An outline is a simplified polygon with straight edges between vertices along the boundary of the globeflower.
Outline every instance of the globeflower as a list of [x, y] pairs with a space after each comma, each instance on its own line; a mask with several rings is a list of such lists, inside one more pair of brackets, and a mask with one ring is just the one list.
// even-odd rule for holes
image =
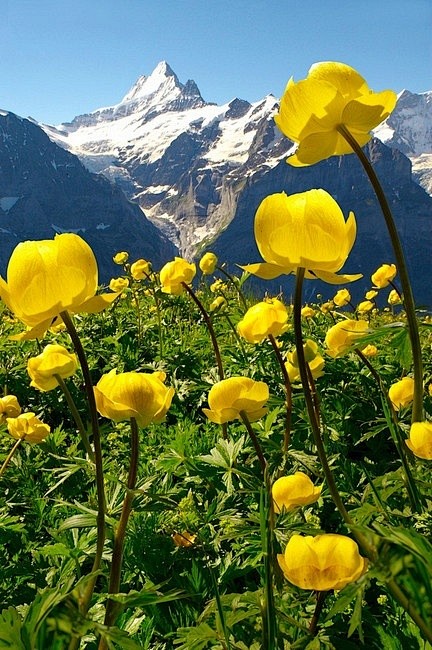
[[27, 370], [29, 375], [32, 380], [30, 385], [42, 391], [48, 391], [58, 387], [58, 381], [55, 375], [59, 376], [63, 379], [71, 376], [76, 372], [78, 365], [76, 354], [69, 353], [67, 349], [61, 345], [55, 344], [48, 344], [38, 356], [29, 359], [27, 365]]
[[202, 410], [209, 420], [218, 424], [222, 424], [237, 419], [241, 419], [240, 412], [244, 410], [250, 422], [257, 421], [268, 411], [264, 406], [269, 397], [269, 389], [266, 383], [259, 381], [255, 381], [247, 377], [235, 376], [221, 381], [217, 383], [210, 389], [208, 397], [209, 409], [205, 408]]
[[218, 259], [215, 254], [211, 252], [208, 252], [204, 254], [199, 263], [199, 267], [204, 275], [211, 275], [215, 270], [217, 265]]
[[98, 273], [96, 259], [89, 245], [77, 235], [66, 233], [55, 236], [53, 240], [26, 241], [18, 244], [12, 253], [7, 267], [7, 282], [0, 276], [0, 296], [9, 308], [30, 330], [20, 335], [22, 339], [41, 337], [62, 311], [79, 312], [93, 312], [101, 311], [117, 297], [116, 293], [95, 296], [98, 284]]
[[18, 401], [17, 397], [14, 395], [6, 395], [0, 399], [0, 422], [4, 421], [8, 417], [14, 418], [18, 416], [21, 412], [21, 408]]
[[115, 370], [111, 370], [108, 374], [103, 375], [94, 389], [97, 410], [103, 416], [116, 422], [134, 418], [140, 427], [146, 426], [152, 422], [158, 423], [163, 420], [170, 406], [174, 392], [174, 388], [167, 388], [163, 383], [166, 376], [164, 372], [145, 373], [131, 372], [121, 373], [117, 375]]
[[36, 444], [40, 443], [47, 437], [50, 432], [50, 425], [44, 424], [32, 411], [18, 415], [17, 417], [7, 417], [7, 423], [8, 431], [11, 436], [16, 439], [22, 439], [29, 443]]
[[128, 278], [124, 277], [120, 277], [116, 278], [113, 278], [110, 280], [109, 287], [111, 290], [117, 293], [121, 293], [122, 292], [129, 286], [129, 282]]
[[362, 76], [353, 68], [343, 63], [335, 62], [319, 62], [310, 67], [307, 78], [295, 83], [293, 77], [289, 80], [280, 103], [279, 113], [275, 117], [275, 122], [283, 134], [298, 145], [296, 152], [286, 161], [293, 166], [308, 166], [335, 155], [341, 155], [353, 153], [352, 149], [340, 132], [341, 127], [346, 128], [362, 148], [371, 138], [371, 131], [383, 121], [394, 109], [397, 97], [393, 91], [387, 90], [376, 93], [371, 90]]
[[284, 555], [278, 555], [278, 561], [287, 580], [298, 587], [303, 589], [319, 591], [340, 590], [348, 584], [355, 581], [367, 571], [367, 560], [359, 554], [358, 545], [351, 538], [337, 534], [323, 534], [315, 536], [302, 536], [295, 533], [290, 539], [286, 547]]
[[288, 317], [287, 309], [281, 301], [275, 298], [271, 300], [259, 302], [248, 309], [241, 321], [237, 324], [237, 330], [240, 335], [250, 343], [260, 343], [270, 335], [276, 337], [287, 331], [288, 327], [287, 323]]
[[346, 223], [338, 203], [323, 189], [313, 189], [308, 191], [287, 196], [284, 192], [269, 195], [261, 202], [255, 215], [254, 230], [258, 249], [265, 262], [240, 267], [262, 279], [272, 279], [284, 274], [295, 273], [300, 266], [306, 269], [305, 277], [311, 279], [319, 279], [332, 284], [354, 281], [362, 275], [336, 275], [344, 264], [353, 246], [356, 235], [356, 220], [351, 212]]
[[391, 305], [398, 305], [402, 303], [401, 297], [399, 293], [394, 289], [392, 289], [389, 294], [388, 299], [388, 303]]
[[339, 357], [343, 355], [355, 344], [357, 340], [365, 336], [368, 330], [368, 323], [363, 320], [346, 319], [337, 323], [328, 330], [325, 339], [325, 343], [327, 347], [326, 353], [333, 357]]
[[379, 267], [371, 277], [372, 284], [379, 289], [386, 288], [396, 275], [397, 271], [395, 264], [384, 264]]
[[347, 305], [351, 300], [351, 296], [350, 292], [346, 289], [342, 289], [338, 291], [337, 292], [333, 298], [333, 300], [334, 304], [338, 307], [342, 307]]
[[130, 271], [133, 279], [137, 281], [141, 280], [149, 275], [151, 271], [151, 263], [143, 259], [139, 259], [135, 261], [135, 262], [131, 264]]
[[309, 477], [302, 472], [297, 471], [294, 475], [280, 477], [272, 484], [272, 496], [274, 503], [275, 512], [279, 513], [283, 507], [289, 512], [300, 506], [308, 505], [315, 502], [319, 499], [322, 487], [316, 488]]
[[367, 313], [368, 312], [372, 310], [375, 306], [373, 302], [369, 300], [365, 300], [360, 302], [357, 306], [357, 311], [361, 314]]
[[216, 311], [220, 311], [224, 310], [227, 306], [228, 303], [227, 303], [226, 299], [222, 296], [217, 296], [211, 303], [209, 308], [210, 312]]
[[189, 263], [184, 259], [176, 256], [173, 261], [167, 263], [160, 271], [160, 280], [162, 287], [162, 292], [180, 296], [184, 290], [183, 284], [190, 284], [192, 281], [196, 273], [196, 267], [194, 263]]
[[118, 252], [117, 254], [113, 256], [113, 262], [118, 265], [122, 265], [124, 264], [128, 261], [129, 255], [127, 252]]
[[409, 438], [405, 441], [407, 445], [414, 454], [417, 457], [428, 460], [432, 460], [432, 422], [422, 421], [424, 422], [416, 422], [411, 425], [410, 429]]
[[378, 291], [374, 290], [371, 290], [367, 292], [366, 291], [365, 298], [368, 300], [372, 300], [378, 295]]
[[[320, 377], [324, 374], [323, 370], [325, 363], [324, 359], [319, 352], [318, 346], [316, 342], [308, 338], [303, 345], [305, 359], [314, 380]], [[298, 358], [297, 351], [293, 349], [293, 352], [288, 353], [285, 365], [291, 384], [300, 380], [300, 371], [298, 365]]]
[[390, 388], [388, 394], [391, 401], [396, 411], [407, 406], [413, 401], [414, 395], [414, 379], [410, 377], [404, 377], [399, 381], [393, 384]]
[[301, 317], [306, 318], [312, 318], [314, 317], [316, 312], [315, 311], [313, 308], [307, 305], [301, 309]]

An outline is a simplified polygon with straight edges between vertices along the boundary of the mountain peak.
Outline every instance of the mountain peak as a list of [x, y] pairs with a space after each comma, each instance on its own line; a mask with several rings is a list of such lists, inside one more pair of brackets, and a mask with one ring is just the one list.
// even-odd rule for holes
[[129, 102], [152, 94], [158, 91], [159, 88], [169, 82], [172, 86], [176, 87], [180, 86], [177, 76], [166, 61], [160, 61], [149, 76], [141, 75], [135, 83], [122, 100], [121, 103]]

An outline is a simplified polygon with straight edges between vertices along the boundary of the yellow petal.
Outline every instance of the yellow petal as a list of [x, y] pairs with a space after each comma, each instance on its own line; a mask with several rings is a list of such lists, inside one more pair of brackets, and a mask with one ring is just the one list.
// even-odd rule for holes
[[285, 268], [274, 264], [266, 263], [255, 263], [257, 264], [241, 265], [237, 265], [242, 269], [262, 279], [266, 279], [267, 280], [276, 278], [283, 274], [288, 274], [293, 272], [294, 268]]

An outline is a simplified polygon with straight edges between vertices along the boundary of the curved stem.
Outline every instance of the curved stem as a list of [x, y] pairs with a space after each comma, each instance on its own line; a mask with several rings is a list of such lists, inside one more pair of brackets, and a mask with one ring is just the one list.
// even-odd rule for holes
[[[115, 594], [119, 593], [123, 555], [123, 551], [127, 525], [132, 508], [132, 504], [134, 497], [133, 489], [135, 489], [138, 469], [139, 447], [139, 433], [137, 424], [135, 418], [131, 418], [131, 450], [130, 463], [127, 484], [127, 491], [124, 498], [120, 520], [115, 535], [108, 593]], [[113, 625], [119, 607], [117, 602], [108, 599], [104, 624], [107, 626]], [[102, 639], [98, 648], [101, 650], [106, 647]]]
[[25, 438], [19, 438], [15, 443], [9, 453], [2, 465], [0, 469], [0, 477], [2, 476], [14, 455], [22, 443], [24, 439]]
[[190, 286], [186, 282], [181, 282], [182, 286], [184, 287], [195, 303], [199, 309], [203, 317], [210, 335], [216, 359], [218, 369], [219, 379], [222, 380], [224, 379], [224, 373], [222, 361], [219, 347], [213, 326], [212, 322], [208, 314], [203, 305]]
[[275, 339], [271, 333], [268, 337], [281, 369], [284, 380], [284, 383], [286, 395], [286, 407], [285, 430], [283, 448], [283, 454], [286, 455], [289, 447], [291, 435], [292, 411], [292, 389], [289, 377], [281, 352]]
[[252, 427], [246, 412], [243, 410], [240, 411], [240, 416], [246, 428], [254, 446], [258, 458], [262, 469], [263, 475], [265, 475], [267, 464], [261, 447], [258, 439]]
[[61, 376], [57, 374], [53, 374], [58, 383], [66, 399], [69, 408], [75, 421], [82, 442], [90, 459], [94, 462], [95, 458], [94, 453], [89, 441], [88, 436], [81, 417], [70, 392], [66, 384]]
[[[73, 322], [68, 312], [63, 310], [60, 315], [67, 329], [70, 336], [82, 368], [85, 388], [90, 413], [93, 438], [96, 478], [97, 498], [98, 511], [97, 512], [97, 536], [96, 551], [93, 563], [92, 572], [96, 573], [100, 567], [104, 548], [105, 536], [105, 513], [106, 509], [101, 441], [96, 405], [91, 377], [86, 355]], [[85, 590], [80, 599], [80, 609], [83, 616], [87, 614], [90, 602], [95, 586], [96, 580], [96, 576], [89, 581]], [[79, 646], [79, 639], [75, 638], [71, 642], [69, 646], [70, 650]]]
[[420, 340], [413, 295], [404, 254], [397, 229], [387, 200], [375, 171], [366, 155], [350, 132], [344, 125], [340, 125], [337, 130], [346, 140], [358, 157], [373, 187], [382, 211], [392, 244], [402, 289], [404, 303], [407, 319], [413, 359], [414, 389], [414, 397], [412, 411], [412, 423], [423, 420], [423, 370]]

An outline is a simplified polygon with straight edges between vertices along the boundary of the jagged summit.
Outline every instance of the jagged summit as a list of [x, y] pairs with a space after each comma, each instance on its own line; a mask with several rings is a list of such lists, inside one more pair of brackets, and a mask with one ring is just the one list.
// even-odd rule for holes
[[182, 87], [175, 73], [166, 61], [162, 61], [161, 60], [149, 76], [144, 75], [140, 76], [132, 87], [123, 98], [120, 103], [121, 104], [139, 99], [150, 95], [160, 90], [162, 85], [169, 85], [173, 88], [181, 89]]

